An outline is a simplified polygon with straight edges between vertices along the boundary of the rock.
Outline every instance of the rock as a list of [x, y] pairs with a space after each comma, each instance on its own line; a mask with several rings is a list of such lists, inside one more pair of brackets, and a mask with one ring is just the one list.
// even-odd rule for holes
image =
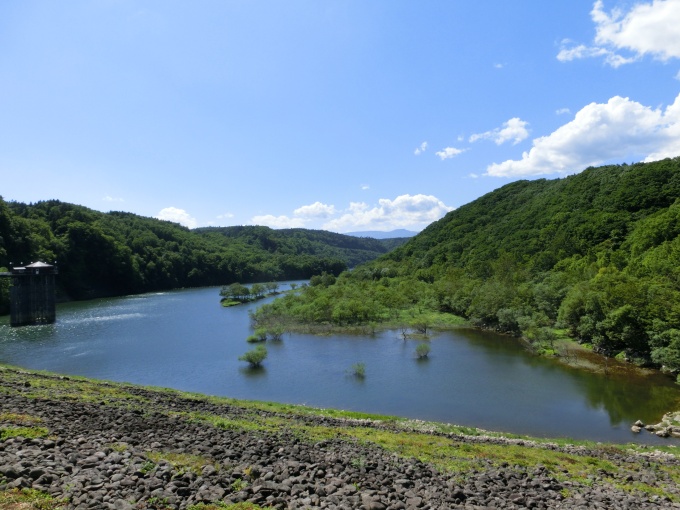
[[640, 426], [634, 425], [631, 427], [631, 431], [634, 433], [640, 433], [642, 429], [641, 428]]
[[640, 428], [644, 428], [645, 426], [644, 422], [640, 421], [642, 420], [637, 420], [634, 424], [635, 426]]
[[[534, 508], [588, 508], [657, 509], [674, 507], [669, 497], [680, 497], [680, 491], [666, 479], [666, 471], [657, 469], [660, 462], [675, 465], [678, 461], [664, 453], [621, 453], [578, 446], [535, 444], [531, 441], [497, 437], [442, 436], [438, 439], [470, 445], [483, 443], [553, 450], [605, 460], [616, 467], [615, 474], [603, 471], [592, 474], [586, 483], [568, 479], [569, 473], [555, 473], [552, 468], [541, 466], [529, 468], [476, 458], [477, 467], [460, 478], [419, 460], [405, 458], [375, 446], [338, 438], [311, 443], [285, 430], [269, 432], [214, 427], [205, 422], [191, 422], [183, 417], [201, 413], [231, 420], [248, 420], [253, 410], [134, 387], [125, 389], [144, 401], [144, 411], [131, 406], [109, 406], [98, 403], [25, 398], [20, 390], [23, 381], [2, 378], [3, 393], [0, 397], [0, 413], [18, 412], [41, 417], [52, 438], [11, 438], [0, 442], [0, 489], [31, 488], [43, 491], [58, 499], [69, 498], [69, 509], [135, 510], [139, 508], [171, 508], [177, 510], [211, 504], [249, 502], [264, 508], [289, 509], [441, 510], [445, 509]], [[152, 463], [148, 453], [158, 451], [191, 454], [203, 458], [198, 471], [162, 460]], [[348, 426], [348, 421], [311, 415], [295, 418], [311, 426]], [[661, 496], [632, 493], [617, 488], [618, 484], [641, 483], [665, 492]], [[363, 419], [357, 426], [380, 429], [393, 426]], [[680, 433], [680, 427], [663, 427], [659, 432]], [[263, 416], [281, 418], [274, 413], [256, 411]], [[632, 426], [642, 430], [641, 421]]]

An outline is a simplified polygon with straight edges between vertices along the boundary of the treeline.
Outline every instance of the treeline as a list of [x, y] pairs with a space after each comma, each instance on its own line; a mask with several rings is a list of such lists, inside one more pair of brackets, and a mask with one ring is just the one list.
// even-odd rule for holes
[[589, 168], [579, 174], [556, 180], [518, 181], [505, 186], [449, 213], [399, 248], [382, 257], [342, 275], [333, 283], [308, 287], [299, 295], [289, 296], [259, 311], [259, 319], [275, 318], [305, 322], [325, 321], [335, 325], [390, 321], [400, 310], [418, 308], [460, 315], [481, 326], [518, 335], [538, 344], [553, 341], [555, 328], [565, 328], [571, 336], [605, 354], [663, 366], [680, 372], [680, 185], [680, 157], [652, 163]]
[[[40, 260], [51, 263], [57, 261], [60, 274], [57, 280], [61, 299], [83, 299], [186, 287], [274, 281], [309, 278], [324, 271], [336, 275], [359, 262], [364, 262], [387, 252], [389, 245], [373, 239], [361, 239], [345, 235], [301, 229], [280, 231], [258, 226], [190, 230], [177, 224], [123, 212], [102, 213], [80, 206], [54, 200], [28, 204], [4, 201], [0, 197], [0, 268]], [[9, 313], [5, 279], [0, 295], [0, 313]]]

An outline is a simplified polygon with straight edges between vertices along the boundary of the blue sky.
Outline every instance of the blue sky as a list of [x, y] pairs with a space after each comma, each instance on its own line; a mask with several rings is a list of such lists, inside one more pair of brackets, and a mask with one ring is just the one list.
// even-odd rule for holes
[[680, 0], [554, 0], [411, 1], [401, 0], [230, 0], [189, 2], [168, 0], [105, 0], [71, 1], [8, 0], [0, 3], [0, 196], [25, 203], [54, 198], [103, 211], [120, 210], [177, 221], [190, 227], [259, 224], [276, 228], [301, 227], [346, 232], [362, 230], [421, 229], [445, 213], [513, 180], [563, 177], [592, 165], [655, 160], [680, 154]]

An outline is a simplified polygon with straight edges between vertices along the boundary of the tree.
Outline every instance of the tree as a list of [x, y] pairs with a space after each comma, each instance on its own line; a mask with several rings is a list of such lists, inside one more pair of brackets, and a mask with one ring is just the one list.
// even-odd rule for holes
[[250, 290], [250, 294], [254, 296], [256, 300], [262, 297], [263, 297], [266, 289], [265, 285], [260, 283], [256, 283], [251, 286]]
[[430, 352], [431, 348], [429, 344], [427, 343], [421, 343], [417, 345], [416, 350], [416, 355], [418, 359], [422, 359], [427, 358]]
[[365, 363], [361, 362], [357, 362], [352, 365], [350, 369], [350, 373], [356, 377], [361, 379], [365, 378]]
[[237, 359], [241, 361], [245, 361], [249, 363], [252, 368], [256, 368], [260, 366], [262, 362], [266, 359], [268, 353], [266, 347], [260, 345], [252, 350], [248, 351]]

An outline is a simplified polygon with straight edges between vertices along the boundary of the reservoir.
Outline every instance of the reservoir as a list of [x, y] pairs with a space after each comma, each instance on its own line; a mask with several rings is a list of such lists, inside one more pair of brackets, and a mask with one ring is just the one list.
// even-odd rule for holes
[[[0, 317], [0, 362], [33, 369], [252, 400], [262, 400], [391, 415], [478, 427], [489, 430], [546, 437], [567, 437], [600, 441], [680, 444], [678, 440], [657, 438], [650, 433], [633, 434], [629, 428], [636, 419], [655, 424], [665, 412], [680, 408], [680, 388], [662, 374], [611, 374], [574, 368], [527, 352], [514, 338], [469, 329], [436, 333], [430, 336], [430, 356], [425, 360], [416, 360], [415, 349], [419, 341], [402, 339], [400, 331], [385, 331], [371, 337], [343, 335], [321, 336], [286, 334], [281, 342], [266, 342], [269, 354], [260, 370], [251, 370], [237, 358], [254, 347], [245, 340], [252, 333], [248, 311], [272, 299], [230, 308], [220, 307], [218, 287], [214, 287], [60, 304], [55, 324], [10, 328], [8, 317]], [[359, 379], [349, 373], [354, 363], [365, 363], [365, 378]], [[281, 283], [281, 291], [290, 286]]]

